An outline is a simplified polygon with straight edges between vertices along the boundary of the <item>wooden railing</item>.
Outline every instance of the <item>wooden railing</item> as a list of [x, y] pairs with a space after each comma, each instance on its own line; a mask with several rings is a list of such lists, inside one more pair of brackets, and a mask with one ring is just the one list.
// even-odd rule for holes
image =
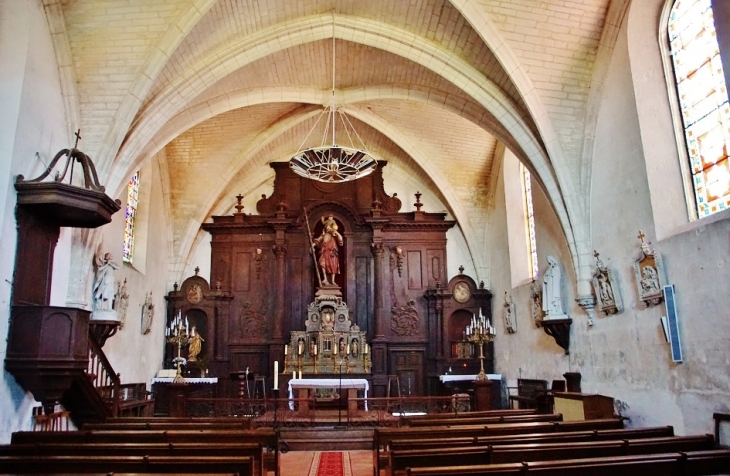
[[93, 386], [99, 393], [106, 404], [110, 409], [113, 416], [117, 416], [119, 412], [120, 384], [120, 375], [116, 373], [94, 338], [89, 338], [89, 361], [87, 370], [87, 374]]
[[[331, 421], [334, 415], [340, 423], [352, 426], [400, 426], [404, 424], [408, 414], [415, 412], [432, 414], [445, 413], [455, 414], [468, 413], [460, 410], [463, 406], [460, 399], [449, 396], [436, 397], [360, 398], [351, 399], [351, 403], [334, 412], [320, 413], [317, 400], [310, 398], [305, 401], [298, 398], [291, 399], [283, 398], [252, 399], [228, 398], [196, 398], [191, 396], [185, 398], [184, 416], [190, 418], [213, 417], [235, 417], [250, 418], [252, 427], [268, 426], [287, 427], [309, 426], [321, 419]], [[306, 403], [309, 410], [306, 414], [300, 414], [299, 410], [302, 403]], [[333, 410], [329, 404], [328, 409]]]

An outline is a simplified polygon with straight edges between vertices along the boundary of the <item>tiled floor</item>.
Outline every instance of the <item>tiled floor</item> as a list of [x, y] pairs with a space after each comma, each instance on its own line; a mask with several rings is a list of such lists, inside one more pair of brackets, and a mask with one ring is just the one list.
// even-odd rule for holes
[[[307, 476], [315, 453], [310, 451], [291, 451], [280, 455], [281, 476]], [[372, 451], [362, 450], [360, 451], [349, 451], [351, 467], [351, 476], [372, 476], [373, 472], [372, 458]]]

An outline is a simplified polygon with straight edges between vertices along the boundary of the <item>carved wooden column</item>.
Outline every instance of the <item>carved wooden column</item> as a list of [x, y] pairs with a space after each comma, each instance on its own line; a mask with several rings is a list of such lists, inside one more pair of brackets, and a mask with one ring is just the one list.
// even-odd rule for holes
[[274, 324], [273, 341], [280, 343], [284, 342], [283, 341], [284, 314], [286, 290], [286, 265], [285, 260], [287, 253], [287, 246], [284, 244], [274, 244], [273, 249], [275, 257], [276, 289], [276, 296], [274, 310]]
[[387, 329], [383, 309], [383, 260], [385, 249], [383, 243], [373, 243], [371, 246], [374, 259], [374, 292], [375, 314], [375, 325], [376, 335], [373, 341], [372, 363], [374, 395], [377, 397], [384, 395], [387, 381], [387, 342], [386, 335]]
[[279, 202], [275, 215], [275, 219], [269, 220], [269, 224], [275, 229], [275, 242], [272, 248], [275, 258], [276, 294], [274, 305], [274, 324], [273, 339], [276, 344], [283, 346], [284, 341], [283, 328], [284, 328], [286, 287], [286, 259], [288, 249], [286, 239], [286, 230], [291, 223], [286, 217], [286, 206], [283, 202]]

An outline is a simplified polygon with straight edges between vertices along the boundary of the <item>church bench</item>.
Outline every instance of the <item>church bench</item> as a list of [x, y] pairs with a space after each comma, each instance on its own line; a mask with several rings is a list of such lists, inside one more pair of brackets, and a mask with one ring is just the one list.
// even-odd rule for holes
[[224, 473], [228, 474], [232, 473], [249, 476], [253, 476], [253, 462], [251, 457], [243, 456], [132, 456], [69, 456], [47, 455], [30, 455], [28, 456], [0, 456], [0, 474], [49, 474], [69, 473], [73, 474], [94, 473], [151, 473], [155, 474], [168, 473], [204, 473], [215, 474]]
[[14, 432], [11, 437], [11, 444], [71, 443], [75, 444], [98, 443], [203, 443], [207, 444], [216, 443], [258, 443], [268, 449], [263, 458], [265, 468], [279, 474], [278, 432], [272, 429], [240, 430], [222, 429], [224, 430], [205, 429], [203, 430], [119, 430], [105, 431], [101, 430], [87, 431], [55, 432], [32, 432], [26, 431]]
[[103, 423], [88, 423], [83, 426], [82, 430], [87, 431], [119, 431], [132, 430], [136, 431], [155, 430], [175, 430], [236, 429], [246, 430], [250, 429], [249, 422], [240, 421], [222, 422], [192, 422], [188, 420], [184, 422], [125, 422]]
[[644, 455], [619, 456], [600, 458], [591, 458], [482, 465], [407, 468], [406, 472], [407, 476], [444, 476], [448, 475], [491, 476], [525, 475], [554, 476], [584, 476], [588, 474], [592, 476], [647, 476], [711, 475], [726, 474], [730, 464], [730, 449], [714, 449], [702, 451], [661, 453]]
[[634, 440], [619, 440], [575, 442], [516, 444], [402, 450], [392, 449], [389, 453], [389, 466], [390, 474], [404, 474], [407, 467], [427, 467], [514, 463], [530, 461], [607, 457], [672, 452], [709, 450], [714, 448], [714, 435], [697, 435], [693, 436], [653, 438]]
[[537, 414], [535, 409], [499, 409], [495, 410], [472, 411], [464, 412], [426, 413], [428, 414], [403, 416], [401, 420], [406, 422], [419, 420], [461, 418], [470, 418], [496, 416], [519, 415], [533, 415]]
[[673, 426], [660, 426], [662, 427], [632, 428], [613, 430], [602, 430], [550, 433], [535, 433], [508, 435], [480, 437], [465, 437], [391, 440], [389, 445], [390, 449], [398, 449], [441, 448], [473, 445], [477, 446], [481, 445], [533, 443], [548, 442], [595, 441], [623, 439], [634, 439], [670, 437], [674, 436]]
[[20, 444], [0, 445], [0, 456], [32, 456], [43, 455], [66, 456], [207, 456], [247, 456], [252, 458], [254, 476], [265, 475], [264, 464], [264, 453], [261, 443], [217, 443], [213, 445], [206, 443], [91, 443], [82, 444], [60, 443]]
[[64, 432], [30, 432], [26, 431], [14, 432], [11, 437], [11, 443], [41, 443], [45, 442], [92, 443], [100, 443], [145, 442], [149, 443], [218, 442], [258, 442], [267, 447], [275, 448], [278, 441], [278, 433], [274, 430], [260, 429], [254, 430], [204, 429], [202, 430], [96, 430], [88, 431], [84, 430]]
[[381, 450], [387, 450], [391, 441], [398, 439], [432, 439], [434, 435], [439, 435], [443, 438], [464, 437], [493, 436], [515, 434], [568, 432], [586, 430], [595, 430], [618, 429], [623, 428], [623, 421], [619, 419], [589, 420], [588, 421], [509, 423], [486, 425], [468, 425], [394, 428], [377, 428], [374, 433], [373, 444], [373, 462], [376, 476], [381, 467]]
[[452, 418], [421, 419], [408, 421], [408, 425], [412, 427], [446, 425], [467, 425], [501, 423], [534, 422], [557, 421], [562, 421], [562, 415], [558, 414], [533, 414], [529, 415], [509, 415], [491, 416], [469, 417], [464, 416]]

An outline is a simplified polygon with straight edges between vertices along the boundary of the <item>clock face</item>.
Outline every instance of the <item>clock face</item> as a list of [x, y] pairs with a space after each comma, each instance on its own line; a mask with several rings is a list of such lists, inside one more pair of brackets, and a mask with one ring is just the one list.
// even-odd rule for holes
[[454, 299], [459, 302], [463, 303], [469, 300], [471, 293], [468, 283], [462, 281], [458, 283], [454, 286], [453, 295]]

